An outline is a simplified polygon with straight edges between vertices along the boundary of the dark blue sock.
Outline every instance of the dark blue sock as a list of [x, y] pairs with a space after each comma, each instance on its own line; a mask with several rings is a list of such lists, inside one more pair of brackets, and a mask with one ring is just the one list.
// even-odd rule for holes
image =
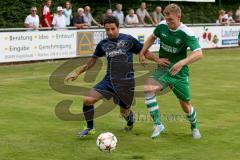
[[83, 105], [83, 111], [85, 118], [85, 119], [87, 123], [87, 128], [93, 129], [93, 125], [94, 113], [94, 106], [92, 105], [87, 106], [89, 105]]

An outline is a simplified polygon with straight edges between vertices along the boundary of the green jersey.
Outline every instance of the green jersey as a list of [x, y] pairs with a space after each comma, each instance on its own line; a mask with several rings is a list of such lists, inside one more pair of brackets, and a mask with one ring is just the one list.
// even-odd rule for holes
[[[174, 64], [179, 61], [187, 57], [187, 49], [189, 46], [191, 50], [194, 51], [201, 49], [197, 39], [196, 39], [194, 34], [192, 30], [188, 27], [185, 25], [181, 23], [181, 24], [176, 30], [172, 30], [168, 28], [166, 21], [162, 21], [155, 29], [153, 33], [156, 37], [160, 38], [160, 44], [159, 57], [162, 58], [167, 58], [171, 63], [169, 67], [170, 68]], [[184, 76], [188, 75], [188, 67], [186, 66], [185, 65], [179, 73], [180, 74]]]

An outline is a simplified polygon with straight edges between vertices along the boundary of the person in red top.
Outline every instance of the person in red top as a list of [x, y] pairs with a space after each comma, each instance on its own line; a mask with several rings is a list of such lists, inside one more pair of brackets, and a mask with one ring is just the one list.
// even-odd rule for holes
[[42, 12], [42, 16], [41, 23], [42, 27], [51, 27], [52, 22], [51, 17], [50, 9], [49, 7], [51, 6], [52, 0], [46, 0], [45, 4], [44, 4]]

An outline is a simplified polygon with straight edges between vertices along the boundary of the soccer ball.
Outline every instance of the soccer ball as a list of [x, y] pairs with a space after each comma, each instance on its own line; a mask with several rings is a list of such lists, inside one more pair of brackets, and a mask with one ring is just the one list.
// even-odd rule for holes
[[109, 132], [105, 132], [107, 133], [103, 133], [99, 135], [96, 141], [96, 144], [100, 151], [106, 152], [110, 152], [114, 150], [115, 150], [117, 143], [117, 138], [114, 136], [115, 135]]

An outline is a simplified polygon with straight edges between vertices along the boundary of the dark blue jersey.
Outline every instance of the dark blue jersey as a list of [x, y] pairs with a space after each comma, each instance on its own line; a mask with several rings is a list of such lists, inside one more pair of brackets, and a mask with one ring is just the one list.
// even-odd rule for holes
[[106, 56], [107, 60], [107, 72], [103, 80], [94, 87], [96, 91], [100, 92], [104, 97], [108, 99], [111, 97], [113, 97], [116, 104], [119, 104], [121, 107], [126, 108], [130, 107], [132, 105], [134, 94], [135, 81], [134, 81], [133, 58], [133, 53], [137, 54], [141, 51], [142, 47], [143, 47], [141, 43], [131, 36], [124, 34], [119, 34], [118, 38], [114, 39], [105, 39], [100, 42], [97, 46], [93, 56], [95, 58]]
[[96, 48], [94, 53], [92, 56], [96, 58], [104, 56], [106, 56], [108, 63], [107, 68], [107, 72], [105, 78], [107, 80], [119, 78], [123, 79], [126, 78], [134, 78], [133, 71], [134, 73], [132, 64], [133, 60], [133, 53], [138, 54], [141, 50], [143, 46], [139, 41], [130, 35], [128, 35], [120, 33], [118, 37], [115, 39], [108, 39], [108, 38], [101, 41], [99, 43]]

